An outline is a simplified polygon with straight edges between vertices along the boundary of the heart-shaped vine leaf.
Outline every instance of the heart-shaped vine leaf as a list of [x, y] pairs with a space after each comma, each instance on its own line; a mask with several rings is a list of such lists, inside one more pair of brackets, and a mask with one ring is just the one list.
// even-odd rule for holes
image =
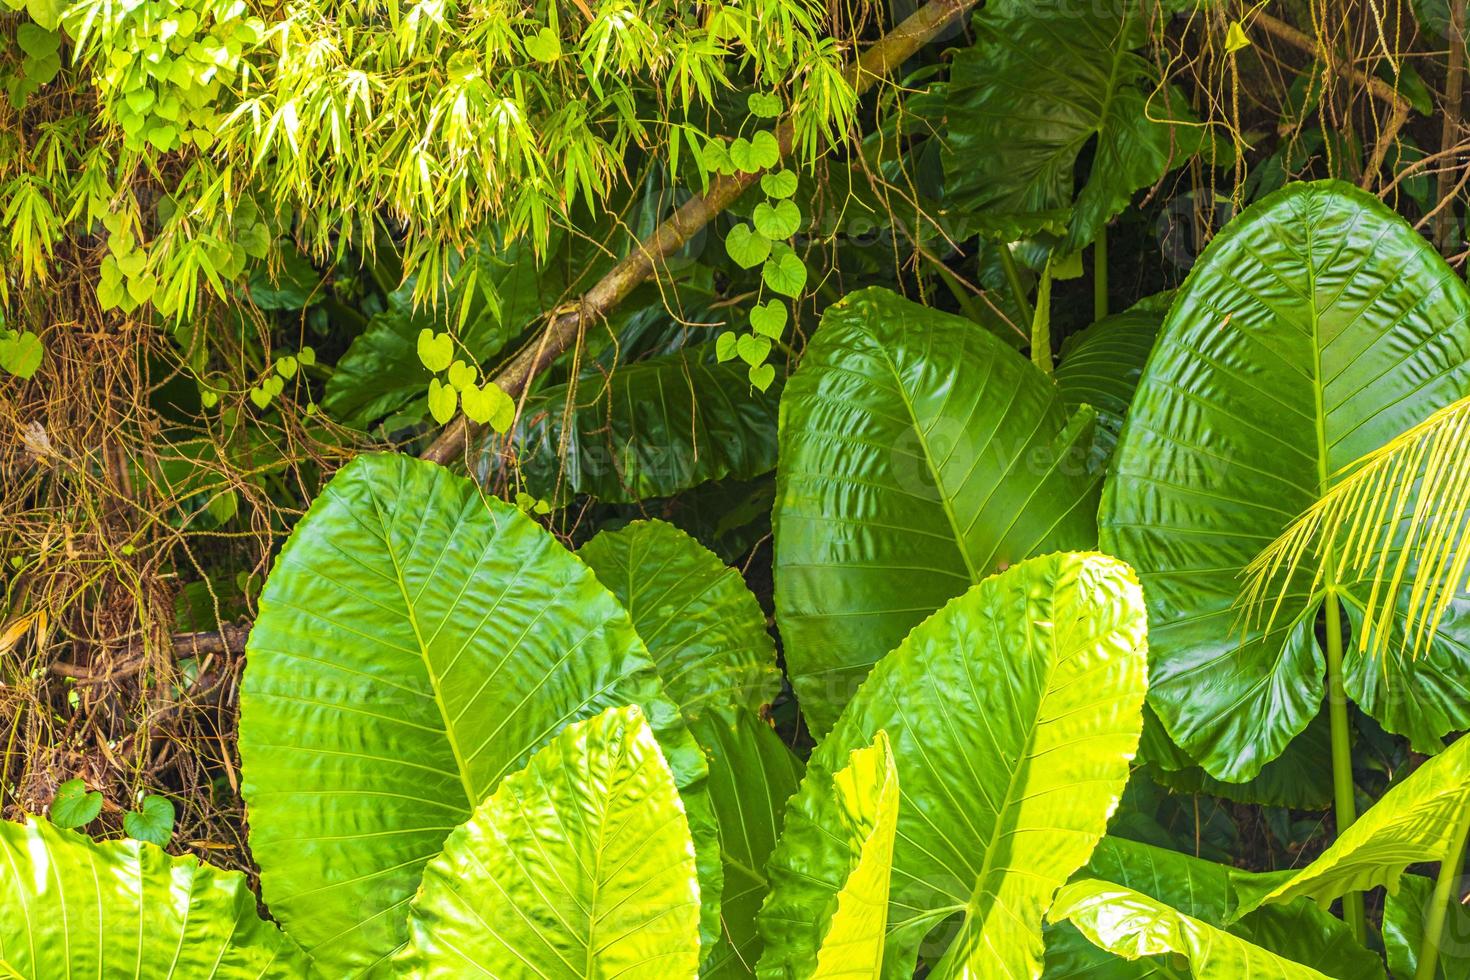
[[38, 336], [33, 331], [17, 332], [9, 338], [0, 337], [0, 368], [13, 375], [23, 379], [28, 379], [34, 376], [44, 360], [44, 348]]
[[449, 384], [442, 383], [438, 377], [430, 379], [428, 390], [428, 405], [431, 415], [438, 424], [443, 425], [452, 420], [459, 404], [459, 394], [453, 386]]
[[731, 331], [724, 331], [716, 339], [715, 348], [716, 360], [723, 363], [735, 357], [737, 353], [738, 341], [738, 335]]
[[800, 226], [802, 215], [796, 204], [790, 200], [779, 200], [774, 205], [765, 201], [756, 205], [752, 214], [752, 220], [757, 231], [768, 238], [774, 240], [786, 239], [795, 234]]
[[750, 141], [750, 162], [754, 164], [757, 170], [768, 169], [775, 166], [780, 160], [780, 151], [778, 142], [773, 132], [766, 130], [755, 132]]
[[738, 137], [732, 141], [728, 148], [728, 156], [733, 167], [744, 173], [754, 173], [758, 172], [763, 168], [757, 160], [757, 154], [751, 141], [744, 137]]
[[56, 827], [67, 829], [85, 826], [98, 816], [103, 804], [102, 793], [87, 790], [83, 779], [75, 778], [64, 782], [58, 787], [49, 809], [50, 820]]
[[559, 35], [549, 27], [543, 27], [533, 35], [526, 37], [523, 42], [525, 52], [538, 62], [549, 63], [556, 61], [561, 56], [561, 45]]
[[790, 198], [796, 191], [800, 180], [794, 171], [783, 170], [779, 171], [763, 174], [760, 181], [762, 190], [768, 197], [776, 199]]
[[745, 334], [740, 336], [737, 342], [737, 352], [741, 359], [753, 367], [763, 363], [771, 350], [772, 342], [770, 338], [754, 334]]
[[454, 347], [452, 337], [447, 333], [437, 333], [425, 327], [420, 331], [417, 341], [417, 350], [421, 362], [429, 371], [437, 373], [446, 370], [454, 359]]
[[776, 293], [793, 298], [799, 297], [804, 289], [807, 278], [807, 270], [800, 256], [788, 245], [779, 242], [772, 246], [771, 253], [762, 268], [762, 278], [766, 285]]
[[513, 424], [516, 412], [516, 403], [507, 393], [492, 381], [488, 381], [482, 386], [469, 385], [461, 393], [461, 403], [466, 415], [480, 424], [488, 424], [496, 434], [505, 434]]
[[[493, 409], [493, 403], [489, 394], [474, 385], [469, 385], [460, 394], [459, 401], [466, 417], [475, 423], [483, 425], [489, 423]], [[430, 404], [433, 410], [433, 398], [431, 397]]]
[[448, 368], [446, 378], [450, 386], [462, 392], [471, 386], [475, 385], [478, 379], [478, 372], [476, 368], [462, 360], [456, 359]]
[[751, 327], [757, 334], [774, 339], [779, 339], [783, 332], [789, 316], [788, 309], [783, 302], [774, 299], [762, 304], [758, 304], [752, 307], [750, 314]]
[[748, 379], [753, 387], [762, 392], [767, 392], [775, 379], [776, 375], [774, 366], [768, 363], [750, 366], [747, 375]]
[[167, 845], [172, 836], [176, 814], [174, 804], [166, 798], [156, 795], [148, 795], [142, 799], [137, 810], [124, 815], [124, 829], [128, 836], [134, 839], [154, 844], [161, 847]]
[[773, 93], [753, 92], [747, 96], [747, 108], [752, 115], [761, 118], [774, 118], [780, 115], [783, 109], [781, 98]]
[[740, 267], [748, 269], [760, 264], [771, 254], [772, 244], [769, 239], [748, 225], [741, 223], [732, 228], [725, 238], [725, 245], [727, 253]]

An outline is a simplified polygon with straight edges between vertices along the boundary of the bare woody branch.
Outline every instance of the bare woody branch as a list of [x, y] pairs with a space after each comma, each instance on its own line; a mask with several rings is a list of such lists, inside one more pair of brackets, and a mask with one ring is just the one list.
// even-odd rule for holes
[[[575, 302], [573, 308], [552, 317], [539, 337], [522, 350], [493, 380], [513, 398], [519, 399], [532, 380], [575, 342], [584, 327], [608, 315], [633, 289], [656, 273], [658, 266], [736, 200], [761, 174], [755, 173], [716, 177], [705, 192], [686, 202]], [[975, 5], [979, 0], [931, 0], [869, 48], [848, 68], [847, 78], [859, 95], [902, 64], [924, 44]], [[420, 456], [443, 465], [462, 455], [483, 429], [460, 414]], [[793, 132], [789, 122], [778, 127], [777, 136], [782, 158], [791, 151]]]

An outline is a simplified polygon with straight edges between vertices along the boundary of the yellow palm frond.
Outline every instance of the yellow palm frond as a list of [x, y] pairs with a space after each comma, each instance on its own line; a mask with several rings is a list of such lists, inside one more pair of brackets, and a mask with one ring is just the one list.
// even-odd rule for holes
[[1451, 601], [1468, 586], [1470, 515], [1470, 396], [1437, 411], [1392, 440], [1340, 470], [1330, 490], [1243, 570], [1247, 583], [1240, 600], [1246, 611], [1258, 613], [1271, 601], [1268, 631], [1299, 568], [1314, 567], [1313, 592], [1328, 577], [1337, 582], [1370, 580], [1359, 644], [1362, 652], [1385, 652], [1393, 614], [1407, 577], [1411, 582], [1401, 647], [1417, 656], [1424, 650]]

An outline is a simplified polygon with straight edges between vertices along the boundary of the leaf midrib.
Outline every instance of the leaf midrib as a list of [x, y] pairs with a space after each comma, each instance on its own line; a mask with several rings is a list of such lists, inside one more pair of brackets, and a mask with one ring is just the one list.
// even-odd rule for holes
[[372, 495], [373, 506], [384, 533], [384, 548], [393, 566], [394, 574], [403, 601], [408, 622], [413, 632], [415, 642], [429, 682], [437, 709], [444, 724], [444, 734], [465, 794], [467, 807], [473, 809], [478, 801], [470, 778], [465, 755], [458, 742], [443, 695], [439, 678], [434, 669], [428, 646], [418, 623], [415, 605], [405, 579], [386, 519], [376, 495]]
[[963, 562], [972, 585], [979, 583], [983, 577], [977, 570], [965, 545], [965, 538], [962, 534], [945, 486], [937, 467], [923, 428], [906, 390], [897, 365], [886, 348], [880, 344], [879, 348], [883, 361], [892, 375], [896, 390], [915, 431], [926, 467], [933, 481], [941, 508], [951, 529], [954, 543]]
[[[1305, 250], [1310, 333], [1312, 346], [1313, 391], [1315, 415], [1315, 434], [1317, 442], [1318, 501], [1326, 495], [1330, 477], [1327, 466], [1327, 447], [1323, 349], [1320, 332], [1320, 313], [1317, 302], [1317, 285], [1312, 222], [1304, 222], [1306, 246]], [[1330, 597], [1337, 594], [1339, 585], [1331, 541], [1325, 543], [1323, 575], [1324, 592]]]
[[[1026, 738], [1009, 777], [1005, 793], [997, 810], [990, 837], [986, 844], [982, 866], [976, 880], [975, 888], [967, 905], [967, 917], [980, 911], [980, 899], [984, 895], [988, 879], [993, 870], [993, 863], [998, 843], [1003, 835], [1004, 817], [1009, 810], [1017, 787], [1021, 783], [1020, 774], [1031, 758], [1036, 735], [1042, 723], [1042, 718], [1047, 702], [1053, 676], [1061, 663], [1061, 652], [1057, 647], [1057, 634], [1054, 626], [1050, 642], [1051, 650], [1033, 717], [1027, 731]], [[1034, 631], [1027, 630], [1027, 653], [1031, 654]], [[1057, 602], [1057, 591], [1053, 582], [1051, 608], [1054, 612]]]

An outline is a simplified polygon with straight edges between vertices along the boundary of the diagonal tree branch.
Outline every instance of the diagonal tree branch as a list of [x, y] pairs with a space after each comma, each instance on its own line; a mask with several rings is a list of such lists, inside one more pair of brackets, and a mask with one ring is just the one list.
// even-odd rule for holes
[[[576, 341], [582, 324], [606, 315], [638, 285], [654, 273], [658, 264], [677, 250], [759, 178], [759, 174], [742, 174], [714, 179], [707, 191], [683, 205], [582, 296], [572, 310], [552, 316], [540, 338], [523, 350], [493, 380], [513, 397], [519, 397], [536, 375]], [[931, 0], [865, 51], [848, 72], [849, 81], [859, 95], [908, 59], [916, 50], [975, 5], [979, 0]], [[226, 624], [219, 632], [177, 633], [171, 639], [177, 655], [243, 651], [251, 624]], [[463, 454], [481, 428], [459, 415], [420, 457], [444, 464]], [[94, 670], [83, 665], [57, 664], [56, 673], [80, 679], [91, 679]], [[789, 124], [777, 130], [782, 157], [790, 152], [793, 133]]]
[[1322, 60], [1338, 74], [1357, 85], [1365, 87], [1370, 93], [1391, 107], [1391, 113], [1381, 132], [1362, 175], [1359, 186], [1366, 190], [1371, 188], [1377, 177], [1388, 150], [1396, 139], [1412, 110], [1412, 104], [1396, 87], [1349, 64], [1335, 63], [1323, 41], [1312, 38], [1288, 24], [1261, 10], [1255, 13], [1252, 25], [1259, 25], [1272, 35], [1305, 53]]
[[[657, 267], [731, 204], [759, 177], [760, 173], [718, 176], [704, 193], [687, 201], [575, 302], [569, 310], [552, 314], [541, 336], [526, 347], [494, 378], [496, 385], [518, 400], [533, 379], [576, 341], [584, 326], [602, 319], [638, 285], [656, 273]], [[899, 66], [924, 44], [976, 4], [979, 0], [931, 0], [868, 48], [847, 70], [847, 79], [859, 95]], [[460, 414], [420, 456], [443, 465], [462, 455], [483, 429]], [[782, 158], [790, 153], [794, 132], [788, 120], [776, 130]]]

